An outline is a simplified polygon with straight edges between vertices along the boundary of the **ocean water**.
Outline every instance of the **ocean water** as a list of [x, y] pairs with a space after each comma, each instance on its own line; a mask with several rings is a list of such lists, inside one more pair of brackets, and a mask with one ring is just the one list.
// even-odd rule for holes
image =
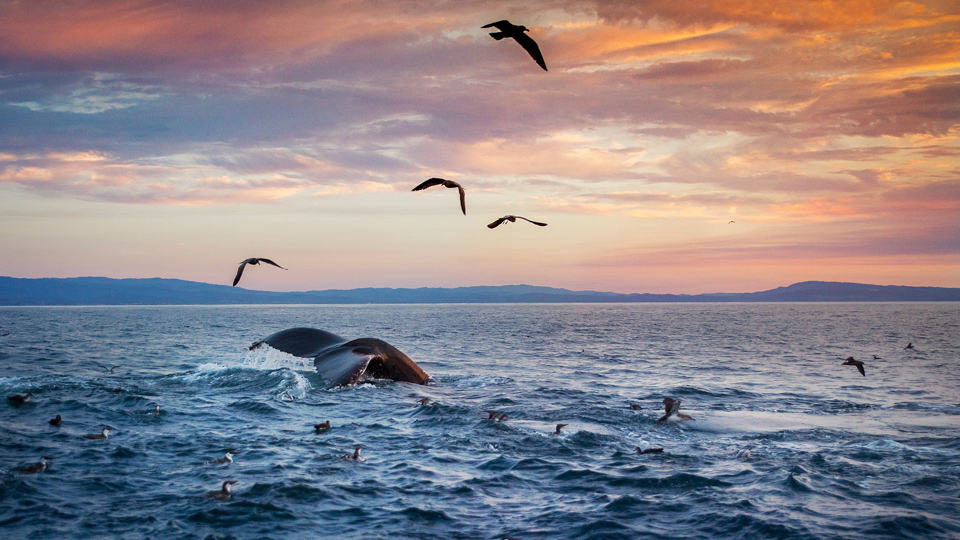
[[[0, 402], [0, 535], [4, 538], [155, 538], [626, 539], [693, 539], [960, 538], [960, 304], [940, 303], [826, 304], [434, 305], [0, 308], [0, 352], [0, 394], [34, 392], [34, 400], [20, 406]], [[374, 380], [351, 388], [327, 390], [308, 362], [269, 349], [246, 350], [250, 342], [294, 325], [321, 328], [348, 338], [378, 337], [403, 350], [433, 377], [428, 386]], [[658, 423], [664, 396], [678, 397], [693, 421]], [[203, 498], [225, 480], [238, 480], [229, 502]], [[46, 454], [55, 458], [44, 473], [28, 475], [18, 471]], [[507, 412], [512, 420], [496, 423], [479, 418], [487, 408]], [[841, 361], [851, 355], [866, 362], [866, 378]], [[106, 441], [82, 438], [109, 425], [116, 429]], [[210, 465], [228, 449], [237, 450], [232, 464]], [[362, 444], [365, 462], [342, 459]], [[332, 430], [317, 435], [311, 425], [330, 419]], [[635, 447], [663, 447], [664, 453], [637, 455]], [[58, 413], [64, 418], [59, 429], [47, 424]], [[419, 397], [429, 397], [436, 404], [416, 407]], [[552, 435], [556, 423], [569, 424], [560, 435]], [[120, 366], [110, 374], [95, 363]]]

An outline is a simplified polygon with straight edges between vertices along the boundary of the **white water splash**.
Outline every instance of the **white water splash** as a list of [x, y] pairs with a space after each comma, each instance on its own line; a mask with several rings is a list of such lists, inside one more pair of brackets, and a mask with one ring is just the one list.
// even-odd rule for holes
[[266, 370], [271, 370], [285, 368], [297, 371], [308, 370], [313, 370], [313, 360], [306, 358], [299, 358], [266, 346], [264, 346], [255, 350], [248, 352], [240, 365], [247, 368]]
[[283, 380], [276, 389], [280, 391], [279, 398], [285, 401], [295, 401], [304, 398], [312, 388], [312, 384], [301, 374], [294, 371], [286, 371], [283, 376]]

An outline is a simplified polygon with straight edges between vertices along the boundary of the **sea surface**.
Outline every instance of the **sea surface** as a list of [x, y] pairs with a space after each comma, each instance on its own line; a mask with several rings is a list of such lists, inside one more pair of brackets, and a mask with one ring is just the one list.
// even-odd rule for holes
[[[0, 308], [0, 368], [0, 394], [34, 393], [34, 399], [20, 406], [0, 402], [0, 537], [5, 539], [144, 538], [550, 539], [761, 539], [960, 538], [960, 303], [931, 303], [747, 304], [622, 304], [102, 307]], [[377, 337], [403, 350], [432, 376], [429, 386], [375, 380], [343, 389], [327, 389], [309, 362], [264, 348], [247, 351], [252, 341], [296, 325], [321, 328], [348, 338]], [[679, 398], [691, 421], [657, 423], [666, 396]], [[228, 502], [203, 497], [225, 480], [238, 481]], [[45, 456], [55, 457], [45, 472], [30, 475], [18, 471]], [[499, 423], [480, 419], [488, 408], [506, 412], [512, 419]], [[866, 377], [841, 362], [849, 355], [865, 362]], [[84, 439], [107, 425], [115, 428], [107, 440]], [[231, 464], [208, 464], [230, 449], [238, 453]], [[342, 459], [360, 444], [365, 462]], [[317, 435], [312, 424], [327, 420], [333, 428]], [[664, 448], [661, 454], [636, 454], [637, 448]], [[47, 423], [58, 413], [64, 418], [59, 429]], [[419, 407], [421, 396], [436, 403]], [[554, 436], [557, 423], [569, 424]]]

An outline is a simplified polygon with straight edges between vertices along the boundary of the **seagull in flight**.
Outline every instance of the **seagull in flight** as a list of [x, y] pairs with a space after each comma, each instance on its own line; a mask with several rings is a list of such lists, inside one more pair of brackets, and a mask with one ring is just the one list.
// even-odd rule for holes
[[863, 362], [855, 360], [853, 357], [848, 357], [842, 365], [851, 365], [856, 366], [861, 375], [865, 376], [865, 372]]
[[240, 280], [244, 269], [247, 264], [256, 265], [260, 264], [261, 262], [272, 265], [279, 268], [286, 270], [288, 270], [273, 261], [269, 259], [263, 258], [249, 258], [241, 262], [237, 273], [233, 283], [235, 287]]
[[518, 219], [522, 219], [527, 221], [535, 225], [542, 226], [548, 226], [544, 223], [530, 220], [521, 216], [506, 215], [487, 225], [487, 227], [492, 229], [497, 227], [503, 223], [507, 221], [514, 222]]
[[694, 420], [689, 416], [679, 412], [678, 413], [681, 401], [680, 399], [664, 398], [665, 415], [658, 419], [657, 423], [662, 423], [672, 416], [675, 415], [682, 420]]
[[500, 20], [483, 26], [480, 28], [488, 28], [493, 27], [497, 28], [500, 32], [491, 32], [490, 36], [499, 41], [505, 38], [512, 38], [525, 49], [528, 53], [543, 70], [547, 71], [546, 65], [540, 50], [536, 42], [524, 32], [529, 32], [529, 29], [522, 25], [518, 26], [511, 23], [507, 20]]
[[420, 191], [434, 186], [441, 185], [448, 188], [457, 188], [459, 192], [460, 203], [463, 214], [466, 215], [465, 202], [465, 192], [462, 186], [457, 182], [440, 178], [430, 178], [412, 189], [412, 191]]

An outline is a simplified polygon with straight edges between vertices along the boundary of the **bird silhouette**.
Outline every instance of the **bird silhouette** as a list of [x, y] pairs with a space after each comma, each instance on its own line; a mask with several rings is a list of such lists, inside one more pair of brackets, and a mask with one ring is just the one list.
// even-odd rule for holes
[[530, 220], [521, 216], [506, 215], [487, 225], [487, 227], [492, 229], [497, 227], [503, 223], [508, 221], [510, 222], [514, 222], [518, 219], [522, 219], [527, 221], [535, 225], [542, 226], [548, 226], [544, 223]]
[[863, 362], [855, 360], [853, 357], [848, 357], [842, 365], [851, 365], [856, 366], [861, 375], [865, 376], [865, 372]]
[[671, 416], [675, 414], [677, 416], [682, 420], [693, 420], [692, 417], [679, 412], [679, 409], [681, 401], [680, 399], [664, 398], [665, 415], [658, 419], [658, 423], [661, 423], [665, 421]]
[[248, 258], [240, 263], [240, 265], [233, 283], [235, 287], [240, 280], [244, 269], [247, 264], [256, 265], [260, 264], [261, 262], [272, 265], [279, 268], [286, 270], [288, 270], [269, 259], [263, 258]]
[[487, 28], [494, 27], [501, 31], [497, 32], [491, 32], [490, 36], [499, 41], [505, 38], [512, 38], [525, 49], [528, 53], [543, 70], [547, 71], [546, 65], [540, 50], [536, 42], [524, 32], [530, 31], [524, 26], [515, 25], [506, 20], [500, 20], [483, 26], [480, 28]]
[[457, 188], [459, 192], [460, 203], [463, 214], [466, 215], [465, 202], [465, 192], [462, 186], [457, 182], [440, 178], [430, 178], [412, 189], [412, 191], [420, 191], [434, 186], [441, 185], [448, 188]]

